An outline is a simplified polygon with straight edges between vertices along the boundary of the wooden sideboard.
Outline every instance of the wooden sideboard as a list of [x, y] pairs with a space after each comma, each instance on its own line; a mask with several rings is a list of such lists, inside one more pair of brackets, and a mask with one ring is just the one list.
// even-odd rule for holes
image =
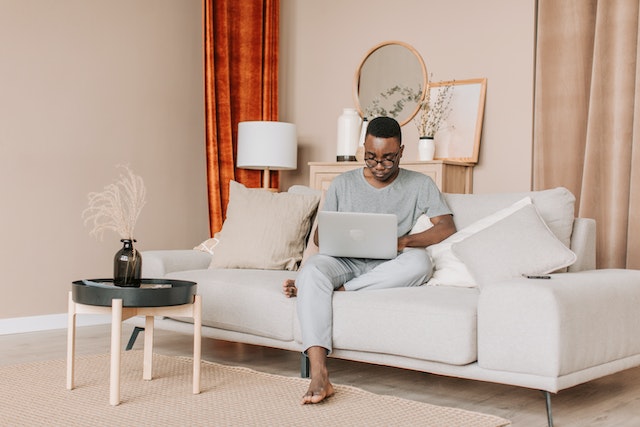
[[[432, 161], [424, 161], [402, 162], [400, 167], [410, 170], [416, 171], [422, 173], [431, 177], [442, 192], [451, 193], [472, 193], [473, 177], [473, 170], [474, 164], [445, 160], [434, 160]], [[333, 179], [338, 175], [344, 172], [365, 166], [362, 162], [309, 162], [310, 172], [310, 187], [317, 189], [326, 190]]]

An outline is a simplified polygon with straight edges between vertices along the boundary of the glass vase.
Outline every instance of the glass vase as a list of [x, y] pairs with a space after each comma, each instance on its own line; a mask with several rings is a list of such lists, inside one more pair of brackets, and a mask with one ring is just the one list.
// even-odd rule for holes
[[140, 285], [142, 259], [140, 254], [133, 246], [133, 242], [137, 241], [134, 239], [120, 239], [124, 246], [115, 254], [114, 261], [114, 285], [124, 287], [139, 287]]

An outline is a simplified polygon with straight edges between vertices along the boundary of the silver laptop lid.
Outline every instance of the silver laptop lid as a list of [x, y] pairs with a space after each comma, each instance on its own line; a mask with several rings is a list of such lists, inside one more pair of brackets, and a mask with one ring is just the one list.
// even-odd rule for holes
[[335, 212], [319, 211], [318, 216], [318, 227], [319, 253], [337, 257], [388, 259], [396, 257], [397, 253], [397, 217], [393, 214], [360, 213], [352, 212]]

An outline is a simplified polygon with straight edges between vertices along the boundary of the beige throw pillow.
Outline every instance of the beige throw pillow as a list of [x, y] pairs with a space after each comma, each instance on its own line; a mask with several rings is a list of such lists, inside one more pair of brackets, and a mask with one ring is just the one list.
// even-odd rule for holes
[[210, 268], [234, 268], [284, 270], [295, 270], [302, 257], [306, 237], [309, 232], [312, 218], [318, 206], [320, 196], [307, 194], [275, 193], [260, 189], [250, 189], [234, 181], [230, 181], [230, 196], [226, 216], [222, 229], [216, 236], [219, 241], [216, 245]]
[[[304, 248], [303, 257], [300, 266], [304, 265], [304, 264], [309, 257], [319, 252], [319, 247], [315, 244], [314, 239], [314, 235], [316, 231], [317, 227], [317, 215], [314, 215], [313, 223], [306, 243], [307, 243], [305, 250]], [[323, 208], [324, 201], [326, 194], [326, 190], [321, 192], [320, 200], [318, 206], [318, 212]]]

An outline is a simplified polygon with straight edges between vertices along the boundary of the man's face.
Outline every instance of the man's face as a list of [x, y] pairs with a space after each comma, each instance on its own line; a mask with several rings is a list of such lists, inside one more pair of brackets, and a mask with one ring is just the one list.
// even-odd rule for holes
[[364, 145], [365, 151], [364, 159], [367, 166], [376, 180], [384, 182], [396, 175], [399, 168], [399, 162], [402, 155], [403, 148], [397, 138], [385, 138], [375, 137], [371, 135], [367, 135]]

